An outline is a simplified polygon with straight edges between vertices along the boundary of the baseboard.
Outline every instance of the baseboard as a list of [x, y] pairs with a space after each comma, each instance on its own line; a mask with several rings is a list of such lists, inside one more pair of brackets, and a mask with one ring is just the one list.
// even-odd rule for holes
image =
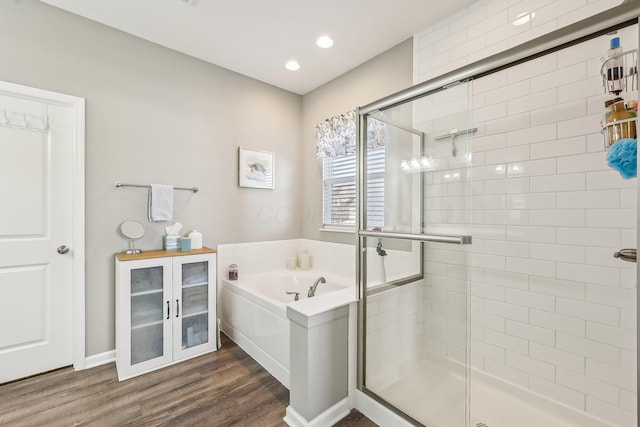
[[301, 415], [290, 405], [286, 409], [286, 414], [283, 419], [286, 424], [291, 427], [322, 427], [331, 426], [349, 414], [351, 407], [350, 400], [349, 398], [345, 398], [334, 405], [310, 421], [308, 421]]
[[96, 367], [110, 363], [115, 362], [116, 358], [116, 353], [115, 350], [105, 352], [98, 354], [85, 357], [85, 365], [84, 369], [88, 369]]

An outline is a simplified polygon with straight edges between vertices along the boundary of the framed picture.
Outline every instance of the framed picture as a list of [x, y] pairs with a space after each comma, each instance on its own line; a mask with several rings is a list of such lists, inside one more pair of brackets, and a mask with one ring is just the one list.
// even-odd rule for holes
[[239, 186], [244, 187], [268, 189], [274, 189], [275, 162], [274, 153], [271, 152], [247, 149], [239, 147], [239, 166], [238, 170], [239, 176]]

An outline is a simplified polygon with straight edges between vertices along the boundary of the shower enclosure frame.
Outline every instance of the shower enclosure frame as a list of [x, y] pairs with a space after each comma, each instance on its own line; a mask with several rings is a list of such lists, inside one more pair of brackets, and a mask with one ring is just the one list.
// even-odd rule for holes
[[[395, 288], [402, 285], [411, 283], [424, 277], [424, 269], [421, 263], [420, 268], [417, 274], [406, 276], [399, 279], [389, 281], [376, 287], [376, 289], [370, 292], [370, 295], [383, 292], [389, 289]], [[371, 115], [373, 119], [415, 135], [420, 138], [419, 145], [419, 152], [424, 155], [425, 139], [425, 133], [420, 131], [389, 120], [383, 117]], [[406, 239], [411, 235], [400, 233], [393, 233], [380, 231], [376, 230], [367, 230], [365, 233], [367, 237], [382, 239], [384, 237], [392, 239]], [[424, 187], [424, 179], [421, 174], [419, 184], [421, 192]], [[419, 247], [419, 253], [420, 259], [422, 259], [424, 250], [422, 244]], [[421, 199], [419, 202], [419, 211], [423, 212], [423, 203]], [[366, 177], [366, 163], [363, 167], [363, 173]], [[421, 218], [420, 225], [421, 230], [424, 226], [424, 222]], [[366, 181], [363, 185], [363, 191], [366, 191]], [[366, 217], [367, 213], [365, 205], [363, 213]], [[356, 187], [356, 194], [358, 194], [358, 187]], [[356, 122], [357, 127], [360, 122]], [[368, 131], [365, 128], [364, 132]], [[363, 207], [363, 204], [358, 205]], [[361, 251], [364, 253], [367, 251]]]
[[[356, 224], [356, 275], [358, 308], [357, 363], [357, 389], [378, 403], [414, 424], [419, 422], [367, 389], [365, 384], [366, 306], [366, 239], [371, 237], [465, 244], [471, 244], [471, 236], [463, 236], [411, 234], [366, 230], [366, 158], [364, 154], [367, 146], [367, 118], [381, 112], [446, 89], [452, 86], [470, 81], [585, 41], [640, 22], [640, 0], [627, 0], [623, 4], [520, 45], [396, 93], [356, 109], [357, 148], [356, 173], [357, 213]], [[637, 316], [636, 333], [640, 342], [640, 316]], [[638, 373], [636, 384], [640, 383], [640, 363], [637, 357]], [[466, 407], [469, 403], [468, 384], [467, 385]], [[640, 276], [640, 267], [636, 266], [636, 277]], [[640, 185], [636, 184], [636, 189], [640, 196]], [[469, 420], [468, 408], [465, 420]], [[466, 345], [469, 356], [470, 345]], [[637, 297], [636, 305], [640, 306], [639, 302]], [[467, 341], [471, 340], [468, 333]], [[640, 407], [640, 396], [638, 402]]]

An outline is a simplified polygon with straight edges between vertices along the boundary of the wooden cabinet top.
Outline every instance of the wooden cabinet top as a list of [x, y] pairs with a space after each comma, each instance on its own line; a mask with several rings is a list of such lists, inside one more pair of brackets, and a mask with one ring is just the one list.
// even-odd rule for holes
[[186, 252], [171, 250], [173, 251], [161, 250], [154, 250], [144, 251], [137, 254], [133, 254], [117, 253], [116, 258], [120, 261], [132, 261], [137, 260], [158, 258], [171, 257], [185, 256], [203, 254], [209, 254], [218, 252], [214, 249], [206, 247], [201, 248], [203, 249], [194, 249], [190, 251]]

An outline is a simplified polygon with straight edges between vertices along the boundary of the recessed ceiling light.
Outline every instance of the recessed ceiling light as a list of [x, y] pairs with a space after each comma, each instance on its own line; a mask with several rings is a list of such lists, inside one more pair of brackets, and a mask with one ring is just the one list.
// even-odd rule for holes
[[334, 45], [332, 44], [334, 43], [332, 38], [328, 36], [322, 36], [317, 39], [317, 40], [316, 44], [321, 48], [329, 48]]
[[535, 12], [533, 11], [531, 12], [526, 12], [522, 13], [515, 18], [511, 23], [515, 26], [519, 26], [527, 23], [531, 21], [535, 16]]
[[288, 70], [292, 71], [296, 71], [300, 69], [300, 65], [297, 61], [293, 60], [289, 60], [285, 65], [285, 68]]

